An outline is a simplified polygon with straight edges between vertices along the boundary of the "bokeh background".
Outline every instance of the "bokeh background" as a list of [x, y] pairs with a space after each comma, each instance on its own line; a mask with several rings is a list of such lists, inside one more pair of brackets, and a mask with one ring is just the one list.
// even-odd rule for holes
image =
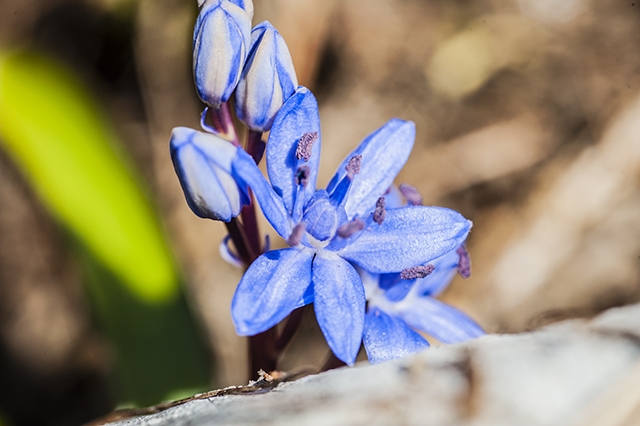
[[[196, 0], [1, 0], [0, 5], [0, 425], [77, 425], [109, 412], [119, 404], [146, 405], [212, 388], [245, 383], [248, 378], [246, 340], [235, 336], [228, 307], [241, 272], [220, 260], [218, 246], [225, 233], [223, 224], [198, 219], [186, 206], [169, 158], [168, 139], [173, 126], [197, 127], [202, 106], [194, 91], [191, 73], [191, 37], [197, 10]], [[474, 264], [471, 279], [454, 281], [442, 299], [464, 310], [491, 333], [509, 333], [533, 329], [567, 318], [591, 316], [607, 308], [640, 300], [640, 4], [630, 0], [255, 0], [255, 24], [268, 18], [289, 44], [300, 82], [317, 94], [322, 122], [323, 158], [320, 185], [325, 184], [342, 158], [366, 135], [394, 116], [417, 122], [415, 151], [396, 182], [416, 185], [427, 203], [455, 208], [475, 222], [468, 246]], [[328, 351], [310, 315], [280, 365], [283, 369], [321, 365]]]

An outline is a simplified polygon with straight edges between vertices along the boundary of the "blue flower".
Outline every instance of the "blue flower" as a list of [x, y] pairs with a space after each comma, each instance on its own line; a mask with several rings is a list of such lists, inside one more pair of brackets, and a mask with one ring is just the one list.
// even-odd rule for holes
[[252, 1], [253, 0], [228, 0], [232, 3], [243, 9], [251, 21], [253, 19], [254, 11], [254, 7]]
[[463, 245], [421, 267], [406, 271], [402, 274], [372, 274], [360, 271], [366, 290], [368, 305], [365, 321], [363, 341], [370, 362], [376, 363], [402, 357], [420, 351], [430, 345], [416, 330], [432, 336], [444, 343], [457, 343], [481, 336], [484, 332], [476, 323], [460, 311], [434, 298], [445, 289], [457, 271], [464, 277], [469, 276], [469, 257]]
[[247, 187], [241, 188], [231, 174], [231, 164], [236, 155], [237, 148], [230, 143], [214, 135], [183, 127], [173, 128], [170, 144], [170, 149], [172, 160], [187, 202], [194, 213], [200, 217], [228, 222], [239, 214], [242, 206], [248, 204]]
[[194, 30], [193, 49], [193, 70], [197, 93], [201, 100], [210, 106], [217, 108], [230, 98], [239, 80], [246, 58], [251, 38], [251, 20], [253, 12], [253, 6], [251, 0], [206, 0], [203, 4], [197, 19]]
[[413, 123], [394, 119], [367, 137], [342, 163], [326, 190], [315, 188], [320, 156], [320, 127], [316, 100], [308, 89], [301, 87], [285, 103], [276, 116], [268, 141], [266, 153], [268, 182], [249, 155], [240, 149], [232, 163], [233, 174], [240, 182], [251, 187], [266, 217], [273, 227], [288, 243], [290, 247], [265, 253], [250, 266], [238, 286], [232, 304], [232, 315], [237, 332], [242, 335], [257, 334], [274, 326], [296, 308], [313, 302], [317, 320], [330, 347], [337, 357], [348, 364], [353, 364], [362, 341], [365, 317], [365, 294], [361, 278], [352, 264], [374, 273], [396, 273], [431, 261], [460, 246], [471, 228], [471, 223], [456, 212], [445, 208], [412, 206], [386, 210], [383, 196], [408, 158], [414, 142], [415, 128]]
[[298, 85], [294, 67], [288, 49], [284, 40], [277, 31], [269, 22], [265, 21], [257, 25], [251, 32], [251, 46], [244, 69], [236, 90], [236, 111], [238, 118], [248, 126], [251, 130], [265, 132], [271, 128], [275, 116], [282, 105], [295, 91]]
[[[233, 3], [241, 8], [246, 12], [250, 19], [254, 18], [253, 17], [254, 11], [253, 5], [251, 0], [228, 0], [232, 3]], [[200, 7], [208, 0], [198, 0], [198, 7]]]

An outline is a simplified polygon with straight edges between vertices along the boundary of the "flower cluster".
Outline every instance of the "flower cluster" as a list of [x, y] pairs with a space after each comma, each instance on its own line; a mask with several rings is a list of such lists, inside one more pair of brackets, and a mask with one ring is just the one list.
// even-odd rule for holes
[[[189, 206], [198, 216], [227, 222], [236, 252], [224, 244], [225, 256], [248, 266], [234, 296], [231, 311], [236, 330], [240, 335], [254, 335], [271, 329], [296, 309], [312, 302], [317, 320], [332, 352], [346, 364], [353, 364], [363, 341], [371, 362], [395, 358], [424, 348], [429, 344], [417, 331], [425, 332], [444, 342], [455, 342], [482, 335], [481, 329], [465, 315], [433, 298], [448, 284], [456, 270], [464, 276], [469, 274], [469, 258], [463, 245], [472, 223], [451, 209], [422, 206], [418, 191], [405, 185], [396, 190], [392, 182], [409, 157], [415, 139], [415, 125], [395, 118], [365, 138], [342, 162], [325, 190], [316, 188], [322, 140], [317, 101], [307, 88], [299, 86], [286, 44], [274, 26], [265, 21], [251, 29], [253, 7], [250, 0], [204, 0], [194, 31], [194, 76], [199, 97], [209, 106], [203, 114], [203, 132], [181, 127], [174, 129], [170, 143], [173, 163]], [[257, 228], [251, 225], [254, 195], [268, 221], [290, 247], [265, 252], [254, 244], [253, 256], [247, 247]], [[249, 129], [246, 147], [240, 146], [228, 105], [233, 95], [236, 115]], [[265, 151], [268, 180], [257, 167]], [[266, 145], [261, 138], [265, 131], [270, 131]]]

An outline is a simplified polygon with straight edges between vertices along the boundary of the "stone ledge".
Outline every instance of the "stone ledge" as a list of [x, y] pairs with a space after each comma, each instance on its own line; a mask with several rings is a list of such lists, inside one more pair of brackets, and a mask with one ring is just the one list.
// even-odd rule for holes
[[191, 401], [158, 413], [109, 423], [114, 426], [191, 425], [213, 424], [218, 425], [419, 425], [566, 425], [587, 426], [640, 424], [640, 304], [610, 310], [591, 320], [571, 320], [549, 326], [534, 332], [512, 335], [490, 335], [465, 344], [433, 347], [412, 357], [377, 365], [360, 364], [353, 368], [343, 368], [281, 384], [270, 392], [256, 395], [226, 395]]

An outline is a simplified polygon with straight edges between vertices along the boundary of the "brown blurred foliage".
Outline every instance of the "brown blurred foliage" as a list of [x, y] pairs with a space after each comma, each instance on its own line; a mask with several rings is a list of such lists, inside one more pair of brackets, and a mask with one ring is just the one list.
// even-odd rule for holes
[[[640, 70], [640, 5], [630, 1], [558, 0], [349, 0], [255, 0], [255, 23], [268, 19], [278, 28], [289, 45], [301, 82], [316, 93], [320, 104], [323, 135], [323, 163], [319, 185], [326, 182], [339, 162], [362, 138], [393, 116], [417, 122], [415, 151], [396, 182], [413, 184], [423, 193], [426, 203], [456, 208], [475, 223], [468, 246], [474, 262], [472, 278], [455, 280], [443, 299], [465, 310], [490, 332], [517, 332], [569, 317], [590, 316], [609, 307], [640, 300]], [[0, 43], [4, 46], [34, 45], [68, 63], [94, 88], [154, 192], [190, 285], [189, 293], [204, 323], [219, 363], [215, 386], [243, 383], [246, 379], [246, 342], [235, 335], [229, 313], [230, 300], [241, 272], [224, 263], [216, 253], [225, 227], [196, 217], [189, 211], [172, 170], [167, 147], [171, 127], [182, 125], [197, 127], [201, 106], [195, 95], [190, 70], [191, 31], [197, 10], [194, 0], [81, 0], [32, 1], [4, 0], [0, 6]], [[82, 298], [78, 273], [64, 253], [64, 239], [6, 157], [1, 156], [0, 177], [0, 372], [20, 367], [30, 379], [1, 385], [2, 404], [12, 400], [10, 394], [52, 403], [57, 393], [69, 407], [80, 404], [84, 384], [100, 395], [102, 374], [109, 364], [108, 351], [94, 330]], [[282, 366], [321, 363], [326, 349], [311, 318]], [[105, 411], [99, 406], [84, 408], [85, 417]]]

